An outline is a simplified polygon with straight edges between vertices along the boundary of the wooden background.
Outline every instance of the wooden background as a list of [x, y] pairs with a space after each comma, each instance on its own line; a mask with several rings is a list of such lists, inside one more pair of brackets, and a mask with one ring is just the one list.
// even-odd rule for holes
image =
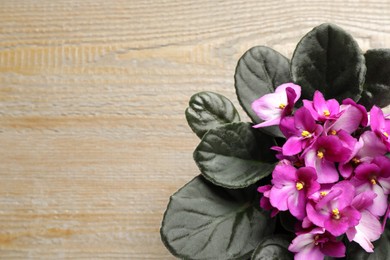
[[224, 94], [236, 104], [233, 76], [237, 59], [249, 48], [256, 45], [266, 45], [290, 57], [299, 39], [313, 27], [323, 22], [334, 22], [346, 29], [356, 38], [362, 49], [390, 47], [390, 2], [386, 0], [368, 1], [211, 1], [207, 0], [187, 1], [176, 0], [158, 1], [121, 0], [117, 1], [96, 0], [68, 1], [0, 0], [0, 259], [49, 259], [82, 258], [97, 259], [173, 259], [160, 241], [159, 228], [164, 210], [171, 194], [199, 173], [192, 159], [192, 152], [199, 141], [185, 122], [184, 111], [191, 95], [204, 89]]

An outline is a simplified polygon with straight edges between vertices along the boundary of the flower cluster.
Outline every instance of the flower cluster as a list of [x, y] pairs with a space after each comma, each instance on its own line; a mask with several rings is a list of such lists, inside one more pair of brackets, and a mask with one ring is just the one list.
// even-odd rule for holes
[[349, 99], [343, 100], [341, 104], [335, 99], [326, 100], [321, 92], [316, 91], [312, 101], [302, 100], [303, 105], [294, 111], [294, 106], [300, 97], [301, 87], [292, 83], [287, 83], [278, 87], [274, 93], [268, 94], [253, 102], [252, 109], [264, 122], [253, 127], [257, 128], [274, 125], [278, 125], [286, 140], [284, 144], [273, 148], [279, 161], [272, 174], [271, 184], [259, 187], [258, 191], [263, 194], [260, 203], [261, 207], [272, 211], [272, 217], [280, 211], [289, 211], [297, 220], [296, 237], [289, 246], [289, 250], [295, 253], [295, 259], [323, 259], [324, 255], [335, 257], [345, 257], [346, 247], [342, 241], [344, 236], [350, 241], [355, 241], [368, 252], [373, 252], [373, 242], [381, 236], [389, 212], [388, 197], [390, 190], [390, 159], [385, 156], [390, 150], [390, 119], [387, 119], [382, 110], [374, 105], [368, 114], [364, 107]]

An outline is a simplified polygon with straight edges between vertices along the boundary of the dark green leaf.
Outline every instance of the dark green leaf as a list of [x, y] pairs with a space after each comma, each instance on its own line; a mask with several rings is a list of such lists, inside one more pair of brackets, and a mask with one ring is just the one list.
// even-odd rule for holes
[[213, 129], [224, 124], [229, 123], [241, 121], [239, 115], [231, 101], [225, 97], [219, 94], [211, 92], [201, 92], [192, 96], [189, 102], [189, 106], [185, 112], [187, 121], [193, 132], [197, 134], [197, 136], [201, 138], [209, 129]]
[[282, 211], [278, 213], [280, 220], [280, 222], [284, 229], [290, 232], [294, 233], [296, 230], [297, 219], [293, 216], [291, 214], [289, 211]]
[[366, 70], [364, 57], [357, 43], [352, 36], [336, 25], [328, 24], [322, 24], [314, 29], [304, 36], [298, 44], [292, 58], [291, 65], [291, 70], [294, 82], [302, 87], [302, 98], [308, 99], [312, 99], [315, 90], [320, 90], [327, 99], [335, 98], [339, 101], [345, 98], [351, 98], [357, 101], [360, 97], [363, 88], [364, 78]]
[[259, 243], [252, 255], [252, 260], [293, 260], [294, 254], [287, 250], [290, 243], [285, 236], [275, 235], [277, 236], [268, 237]]
[[274, 225], [274, 221], [269, 218], [269, 214], [253, 207], [253, 203], [258, 204], [258, 201], [253, 201], [256, 194], [255, 187], [242, 190], [229, 190], [216, 186], [206, 181], [203, 177], [198, 176], [174, 194], [171, 198], [164, 216], [161, 229], [161, 236], [164, 243], [173, 255], [186, 259], [247, 259], [250, 255], [260, 240], [273, 232]]
[[241, 188], [246, 187], [269, 175], [273, 171], [275, 158], [270, 149], [271, 146], [275, 145], [272, 138], [254, 129], [250, 124], [241, 122], [229, 124], [223, 126], [209, 131], [205, 134], [200, 143], [194, 152], [194, 159], [202, 173], [208, 180], [217, 185], [228, 188]]
[[362, 104], [369, 110], [374, 104], [380, 107], [384, 107], [390, 104], [390, 49], [373, 49], [375, 50], [370, 50], [365, 53], [365, 57], [367, 70], [362, 98], [358, 102]]
[[[235, 77], [235, 86], [238, 99], [241, 105], [253, 122], [258, 123], [262, 121], [251, 109], [251, 104], [257, 99], [266, 94], [274, 92], [276, 87], [284, 83], [291, 82], [290, 64], [288, 59], [276, 51], [270, 48], [262, 46], [257, 46], [248, 50], [239, 60], [236, 68]], [[277, 127], [269, 127], [267, 128], [263, 128], [266, 132], [275, 136], [283, 136]]]

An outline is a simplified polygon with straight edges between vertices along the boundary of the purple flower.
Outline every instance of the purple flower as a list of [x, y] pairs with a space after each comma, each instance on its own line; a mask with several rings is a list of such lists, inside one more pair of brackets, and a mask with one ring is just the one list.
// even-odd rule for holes
[[322, 126], [318, 125], [313, 118], [310, 113], [306, 108], [302, 107], [296, 111], [294, 117], [285, 117], [281, 120], [280, 125], [280, 129], [284, 135], [288, 138], [286, 142], [282, 147], [282, 151], [284, 155], [289, 156], [297, 154], [314, 142], [317, 137], [322, 133]]
[[256, 128], [265, 127], [267, 126], [278, 125], [282, 117], [291, 114], [294, 105], [296, 101], [300, 98], [301, 92], [301, 87], [295, 84], [291, 83], [286, 83], [281, 85], [276, 88], [274, 93], [267, 94], [256, 100], [252, 104], [252, 109], [257, 115], [261, 119], [265, 121], [261, 123], [254, 126]]
[[335, 162], [341, 162], [346, 161], [349, 157], [352, 151], [344, 146], [338, 137], [334, 136], [320, 136], [317, 140], [313, 145], [304, 152], [305, 156], [305, 165], [315, 168], [318, 176], [318, 183], [333, 183], [338, 181], [339, 177], [338, 172], [335, 165]]
[[371, 163], [363, 163], [358, 166], [355, 170], [355, 176], [350, 180], [356, 188], [357, 194], [362, 193], [366, 191], [373, 191], [377, 196], [374, 200], [372, 205], [367, 208], [373, 214], [377, 216], [381, 216], [385, 214], [388, 205], [387, 200], [387, 196], [390, 192], [390, 159], [384, 156], [376, 156]]
[[388, 149], [389, 151], [390, 149], [390, 136], [389, 138], [390, 130], [390, 120], [386, 119], [384, 115], [382, 110], [376, 106], [373, 106], [370, 112], [370, 124], [371, 128], [382, 140], [386, 145]]
[[293, 240], [288, 249], [290, 251], [295, 253], [294, 260], [323, 260], [325, 255], [333, 257], [344, 257], [346, 249], [344, 244], [340, 241], [337, 241], [337, 239], [322, 228], [315, 228], [307, 233], [300, 234]]
[[341, 175], [345, 178], [350, 178], [355, 168], [360, 164], [364, 162], [368, 163], [372, 161], [374, 157], [386, 154], [387, 148], [375, 133], [371, 131], [366, 131], [360, 136], [359, 140], [353, 147], [352, 153], [346, 162], [339, 164], [339, 170]]
[[303, 100], [303, 103], [304, 107], [308, 109], [315, 120], [323, 122], [327, 120], [334, 119], [338, 118], [340, 114], [340, 106], [336, 99], [325, 100], [323, 94], [319, 91], [318, 90], [314, 92], [313, 101], [305, 100]]
[[306, 207], [307, 197], [317, 191], [321, 186], [316, 182], [317, 176], [313, 168], [308, 167], [304, 167], [297, 169], [290, 165], [286, 164], [284, 165], [277, 165], [274, 170], [272, 176], [272, 187], [269, 196], [271, 205], [281, 211], [289, 210], [292, 215], [301, 220], [306, 216], [305, 207]]
[[349, 241], [354, 241], [360, 244], [360, 246], [368, 252], [373, 252], [374, 245], [370, 242], [378, 240], [382, 233], [382, 228], [378, 218], [366, 209], [373, 204], [373, 200], [377, 195], [373, 192], [367, 191], [358, 195], [354, 198], [351, 205], [361, 213], [361, 218], [358, 225], [354, 227], [349, 228], [346, 233]]
[[331, 189], [328, 194], [324, 194], [320, 200], [316, 203], [314, 201], [310, 201], [307, 205], [306, 210], [308, 219], [314, 224], [325, 229], [335, 236], [343, 235], [350, 227], [356, 226], [359, 222], [361, 216], [360, 212], [351, 206], [351, 204], [355, 194], [355, 188], [349, 181], [343, 181], [334, 185]]

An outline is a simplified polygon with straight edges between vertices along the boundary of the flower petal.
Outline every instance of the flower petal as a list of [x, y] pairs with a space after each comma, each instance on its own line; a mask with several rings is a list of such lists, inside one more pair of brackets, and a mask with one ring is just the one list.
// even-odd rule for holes
[[287, 97], [285, 93], [271, 93], [263, 96], [253, 102], [251, 106], [253, 111], [262, 119], [265, 120], [270, 120], [281, 116], [282, 109], [279, 108], [280, 105], [286, 105], [287, 101]]
[[[344, 244], [340, 241], [329, 241], [320, 249], [323, 254], [332, 257], [344, 257], [345, 255], [346, 248]], [[308, 260], [310, 259], [305, 259]]]
[[352, 173], [354, 169], [351, 163], [348, 162], [343, 164], [340, 163], [338, 168], [341, 175], [346, 179], [350, 177], [351, 177]]
[[355, 227], [356, 233], [352, 240], [360, 244], [360, 246], [368, 252], [373, 252], [373, 248], [374, 248], [373, 244], [371, 242], [376, 240], [380, 238], [382, 231], [381, 224], [377, 218], [369, 212], [365, 210], [361, 213], [361, 218], [359, 224]]
[[362, 105], [358, 104], [353, 100], [350, 98], [348, 98], [343, 100], [343, 105], [350, 105], [355, 107], [359, 109], [363, 117], [360, 124], [362, 125], [360, 126], [366, 127], [368, 124], [368, 116], [366, 108]]
[[299, 220], [303, 220], [306, 215], [305, 206], [306, 208], [306, 203], [307, 199], [306, 198], [303, 190], [296, 192], [289, 197], [287, 202], [290, 213], [294, 216]]
[[291, 156], [300, 153], [303, 149], [304, 140], [300, 137], [294, 136], [292, 137], [290, 137], [283, 146], [282, 149], [282, 153], [287, 156]]
[[377, 197], [377, 194], [372, 191], [365, 191], [365, 192], [358, 194], [352, 201], [351, 205], [356, 209], [360, 211], [364, 210], [373, 204], [373, 200]]
[[[337, 202], [337, 206], [340, 210], [345, 208], [346, 207], [350, 206], [355, 196], [355, 188], [351, 182], [349, 181], [341, 181], [333, 186], [332, 189], [332, 193], [335, 192], [336, 194], [341, 191], [339, 198]], [[330, 193], [326, 196], [331, 195]]]
[[307, 259], [316, 260], [322, 260], [324, 259], [324, 255], [321, 251], [319, 246], [308, 246], [294, 255], [294, 260], [309, 260]]
[[374, 174], [376, 176], [379, 174], [380, 170], [380, 169], [376, 164], [366, 163], [362, 163], [364, 164], [360, 164], [355, 170], [355, 177], [360, 180], [365, 180], [369, 181], [370, 176]]
[[346, 232], [349, 227], [349, 225], [347, 219], [344, 219], [336, 220], [332, 218], [328, 218], [324, 223], [324, 226], [326, 230], [330, 232], [331, 234], [335, 236], [339, 236]]
[[378, 196], [374, 199], [374, 203], [370, 206], [367, 208], [370, 212], [376, 216], [383, 216], [385, 213], [387, 209], [387, 195], [385, 195], [383, 190], [380, 186], [376, 184], [377, 185], [373, 185], [372, 189], [377, 195]]
[[316, 90], [313, 97], [313, 105], [314, 109], [318, 112], [323, 111], [328, 109], [325, 99], [323, 95], [320, 91]]
[[313, 133], [317, 126], [314, 119], [311, 115], [310, 111], [304, 107], [300, 107], [295, 113], [294, 118], [295, 128], [305, 130]]
[[310, 201], [306, 206], [306, 209], [308, 220], [317, 226], [322, 227], [324, 227], [324, 223], [328, 218], [328, 213], [324, 211], [317, 211]]
[[385, 126], [385, 119], [382, 110], [378, 107], [374, 105], [371, 109], [370, 112], [370, 125], [372, 130], [381, 132], [381, 131]]
[[285, 186], [281, 188], [276, 188], [275, 186], [271, 189], [270, 194], [270, 202], [272, 206], [282, 211], [284, 211], [288, 209], [288, 198], [297, 191], [295, 187], [296, 186]]
[[294, 122], [294, 117], [290, 116], [288, 117], [284, 117], [281, 119], [279, 127], [281, 131], [285, 136], [287, 138], [294, 136], [300, 135], [300, 131], [297, 129], [296, 128]]
[[266, 121], [265, 121], [261, 123], [257, 124], [252, 127], [256, 128], [260, 128], [269, 126], [278, 125], [280, 123], [281, 117], [274, 117], [276, 118]]
[[277, 187], [280, 188], [283, 186], [288, 185], [295, 185], [296, 179], [297, 179], [296, 172], [296, 168], [291, 165], [287, 164], [277, 164], [272, 174], [272, 184]]
[[315, 165], [316, 170], [318, 175], [318, 177], [317, 181], [322, 184], [323, 183], [333, 183], [338, 181], [339, 179], [338, 173], [336, 167], [334, 163], [323, 159], [316, 158]]
[[363, 116], [360, 110], [354, 106], [348, 105], [349, 106], [345, 109], [341, 115], [335, 122], [331, 127], [333, 129], [337, 131], [341, 129], [349, 133], [353, 133], [359, 126], [363, 118]]
[[292, 252], [299, 252], [305, 249], [305, 248], [313, 246], [314, 248], [313, 238], [313, 234], [309, 233], [305, 233], [305, 234], [298, 235], [295, 239], [293, 239], [288, 249]]
[[361, 147], [357, 152], [357, 157], [362, 161], [370, 161], [375, 157], [379, 155], [382, 155], [386, 153], [387, 149], [386, 147], [380, 139], [374, 132], [370, 131], [366, 131], [360, 136], [359, 141]]

